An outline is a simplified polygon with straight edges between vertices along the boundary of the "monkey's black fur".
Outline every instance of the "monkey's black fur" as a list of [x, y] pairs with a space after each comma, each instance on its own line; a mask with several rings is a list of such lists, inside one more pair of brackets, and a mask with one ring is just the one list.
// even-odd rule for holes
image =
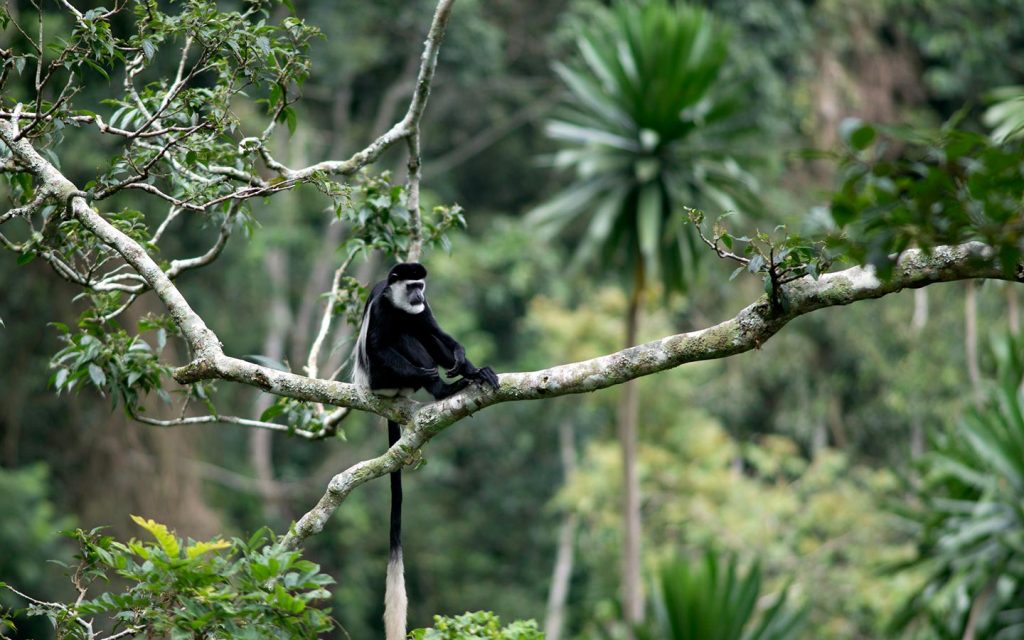
[[[364, 310], [363, 327], [357, 347], [357, 384], [361, 373], [366, 376], [363, 383], [373, 391], [385, 395], [404, 394], [424, 387], [435, 399], [443, 399], [465, 388], [470, 381], [486, 383], [496, 388], [499, 380], [490, 367], [477, 369], [467, 358], [463, 346], [441, 329], [434, 317], [424, 295], [426, 269], [418, 263], [401, 263], [392, 268], [387, 279], [376, 284], [371, 292]], [[447, 377], [463, 376], [458, 380], [447, 384], [439, 375], [438, 366], [445, 368]], [[422, 305], [422, 311], [414, 313], [400, 307], [401, 303]], [[394, 286], [402, 283], [408, 283], [400, 291]], [[395, 296], [407, 296], [396, 304]]]
[[[380, 395], [407, 395], [423, 387], [436, 399], [443, 399], [463, 389], [472, 381], [498, 388], [498, 377], [490, 367], [477, 368], [466, 358], [463, 346], [439, 327], [425, 298], [427, 270], [420, 263], [401, 263], [392, 268], [387, 278], [374, 286], [367, 300], [355, 353], [354, 382]], [[405, 598], [401, 541], [401, 511], [402, 491], [400, 470], [391, 474], [392, 505], [391, 509], [390, 554], [385, 602], [385, 626], [388, 640], [405, 638]], [[401, 436], [400, 425], [388, 420], [389, 446], [393, 446]], [[462, 376], [452, 382], [444, 382], [437, 367], [444, 367], [449, 378]]]

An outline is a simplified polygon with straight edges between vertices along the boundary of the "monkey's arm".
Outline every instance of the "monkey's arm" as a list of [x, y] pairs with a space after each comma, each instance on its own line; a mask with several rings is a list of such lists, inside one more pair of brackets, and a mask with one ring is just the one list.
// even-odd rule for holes
[[380, 347], [375, 350], [375, 363], [382, 366], [393, 375], [422, 381], [431, 380], [439, 375], [436, 367], [420, 367], [409, 361], [403, 354], [393, 347]]
[[421, 344], [425, 347], [433, 361], [438, 365], [448, 370], [448, 376], [459, 375], [461, 365], [466, 362], [464, 347], [448, 334], [441, 329], [428, 306], [423, 313], [419, 337]]
[[425, 335], [421, 336], [422, 342], [435, 363], [446, 368], [446, 374], [450, 377], [458, 376], [488, 384], [494, 388], [498, 388], [498, 377], [490, 367], [477, 368], [466, 357], [464, 347], [453, 338], [442, 330], [427, 307], [425, 311], [424, 324]]

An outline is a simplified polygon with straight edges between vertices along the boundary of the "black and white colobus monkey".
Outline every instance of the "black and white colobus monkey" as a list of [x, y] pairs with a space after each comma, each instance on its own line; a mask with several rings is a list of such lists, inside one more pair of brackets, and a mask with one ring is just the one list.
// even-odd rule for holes
[[[377, 283], [368, 297], [356, 346], [353, 383], [383, 396], [407, 395], [423, 387], [437, 399], [443, 399], [463, 389], [471, 382], [485, 383], [497, 389], [498, 377], [490, 367], [477, 368], [465, 357], [465, 349], [438, 326], [425, 297], [427, 271], [420, 263], [401, 263], [391, 269], [386, 280]], [[406, 637], [406, 613], [407, 607], [401, 541], [401, 472], [391, 473], [390, 555], [387, 572], [385, 602], [386, 640], [400, 640]], [[389, 448], [397, 442], [401, 434], [399, 424], [388, 420]], [[443, 367], [448, 377], [462, 377], [449, 383], [440, 378], [438, 367]]]

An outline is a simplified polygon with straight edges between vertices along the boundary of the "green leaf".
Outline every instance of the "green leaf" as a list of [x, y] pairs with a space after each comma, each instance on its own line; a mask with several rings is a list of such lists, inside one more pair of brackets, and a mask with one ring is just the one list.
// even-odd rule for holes
[[639, 194], [637, 207], [638, 215], [637, 221], [640, 250], [651, 271], [658, 259], [658, 243], [661, 231], [662, 221], [662, 206], [660, 189], [657, 184], [649, 184], [642, 188]]
[[227, 549], [231, 547], [231, 543], [225, 540], [215, 540], [210, 542], [198, 541], [191, 544], [186, 548], [186, 556], [190, 559], [192, 559], [212, 551]]
[[96, 387], [101, 388], [106, 384], [106, 376], [102, 369], [97, 365], [91, 362], [88, 366], [88, 374], [93, 383]]
[[833, 219], [838, 226], [842, 227], [847, 225], [854, 221], [857, 217], [857, 211], [848, 203], [844, 201], [838, 200], [832, 203], [830, 210]]
[[749, 262], [746, 267], [749, 272], [753, 274], [758, 272], [764, 267], [765, 261], [764, 256], [758, 253], [752, 256]]
[[286, 408], [283, 404], [274, 404], [269, 407], [261, 414], [260, 419], [261, 422], [266, 422], [271, 420], [284, 412]]
[[287, 107], [282, 111], [290, 134], [294, 136], [297, 126], [297, 115], [295, 110], [291, 107]]
[[156, 48], [152, 41], [148, 39], [144, 39], [141, 44], [143, 51], [145, 57], [147, 61], [152, 61], [156, 53]]
[[168, 529], [165, 525], [158, 523], [151, 519], [146, 519], [136, 515], [131, 515], [132, 520], [137, 524], [147, 530], [157, 541], [163, 551], [171, 558], [178, 558], [180, 554], [180, 546], [177, 539]]
[[850, 143], [853, 148], [857, 150], [861, 150], [865, 149], [872, 143], [876, 136], [876, 132], [874, 128], [868, 125], [863, 125], [852, 132], [850, 139]]
[[[109, 81], [110, 79], [109, 75], [105, 69], [98, 64], [87, 57], [86, 57], [81, 60], [87, 65], [98, 73], [102, 75], [105, 79]], [[86, 110], [79, 110], [80, 112]]]

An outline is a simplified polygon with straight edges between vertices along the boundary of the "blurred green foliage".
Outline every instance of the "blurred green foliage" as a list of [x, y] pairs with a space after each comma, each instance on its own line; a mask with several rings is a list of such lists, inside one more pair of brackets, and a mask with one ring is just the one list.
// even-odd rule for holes
[[873, 264], [883, 276], [893, 268], [891, 256], [913, 246], [930, 247], [974, 239], [986, 242], [997, 251], [1006, 269], [1013, 272], [1021, 257], [1021, 208], [1019, 197], [1024, 178], [1024, 166], [1020, 161], [1022, 147], [1018, 144], [996, 144], [987, 136], [957, 128], [957, 119], [936, 130], [898, 126], [879, 128], [848, 119], [842, 130], [847, 150], [840, 167], [841, 184], [831, 201], [830, 211], [836, 224], [847, 232], [843, 248], [853, 262]]
[[1024, 628], [1021, 606], [1024, 596], [1024, 406], [1021, 383], [1024, 379], [1024, 351], [1018, 337], [1003, 335], [993, 340], [997, 373], [987, 386], [986, 400], [979, 406], [968, 408], [956, 427], [935, 433], [931, 450], [918, 463], [919, 474], [911, 479], [909, 489], [912, 500], [897, 509], [913, 529], [916, 546], [913, 560], [905, 565], [923, 571], [927, 578], [894, 621], [894, 628], [900, 631], [917, 621], [926, 630], [925, 634], [940, 638], [1015, 638]]
[[991, 105], [984, 113], [983, 118], [985, 124], [993, 129], [991, 136], [996, 143], [1001, 143], [1021, 138], [1024, 134], [1024, 86], [1009, 86], [996, 88], [990, 93]]
[[[49, 562], [61, 563], [70, 559], [70, 550], [63, 545], [57, 531], [72, 527], [75, 519], [69, 515], [61, 515], [50, 496], [52, 492], [50, 476], [45, 464], [38, 463], [14, 470], [0, 468], [0, 512], [11, 515], [0, 520], [0, 581], [7, 581], [27, 591], [53, 593], [58, 589], [55, 565]], [[18, 624], [29, 633], [41, 635], [49, 632], [46, 625], [19, 617]], [[22, 605], [12, 593], [2, 590], [0, 594], [0, 611]], [[0, 634], [4, 630], [0, 622]]]
[[[838, 451], [821, 452], [815, 461], [808, 462], [791, 440], [776, 435], [741, 446], [727, 436], [715, 422], [694, 409], [661, 424], [646, 415], [640, 458], [648, 556], [667, 561], [682, 553], [697, 561], [709, 544], [760, 563], [769, 589], [778, 590], [789, 583], [791, 599], [808, 607], [809, 627], [818, 638], [877, 637], [883, 633], [885, 622], [918, 581], [914, 575], [878, 579], [881, 568], [904, 557], [908, 549], [894, 518], [882, 513], [882, 495], [897, 485], [893, 474], [853, 465]], [[596, 569], [613, 562], [616, 554], [617, 456], [609, 443], [596, 442], [588, 448], [578, 475], [571, 480], [558, 500], [578, 513], [585, 523], [579, 544], [588, 551], [582, 559], [593, 578], [583, 587], [595, 610], [608, 610], [609, 575]], [[642, 391], [642, 403], [652, 402]]]
[[[969, 461], [984, 489], [963, 489], [975, 503], [1016, 504], [1008, 480], [959, 433], [968, 423], [1010, 420], [995, 409], [954, 428], [968, 397], [961, 289], [929, 286], [927, 323], [914, 329], [916, 306], [908, 294], [800, 319], [757, 351], [724, 362], [695, 365], [640, 382], [646, 564], [651, 570], [678, 557], [696, 563], [710, 542], [745, 566], [759, 563], [765, 594], [790, 586], [788, 603], [807, 607], [810, 638], [893, 637], [886, 625], [899, 605], [931, 582], [928, 566], [889, 576], [881, 571], [911, 554], [915, 537], [881, 503], [900, 488], [891, 469], [907, 471], [913, 431], [944, 432], [937, 453]], [[1021, 84], [1020, 44], [1024, 5], [1004, 0], [805, 2], [798, 0], [709, 0], [700, 3], [730, 35], [725, 94], [741, 91], [759, 134], [736, 141], [736, 157], [756, 154], [765, 164], [749, 167], [771, 212], [764, 230], [785, 222], [788, 235], [832, 227], [827, 210], [833, 167], [804, 161], [792, 151], [823, 147], [829, 133], [845, 145], [844, 192], [858, 207], [853, 225], [875, 223], [875, 256], [909, 241], [962, 237], [964, 215], [1004, 238], [995, 215], [1019, 215], [1019, 148], [993, 145], [979, 133], [1012, 124], [1013, 97], [985, 122], [970, 108], [953, 130], [936, 126], [994, 87]], [[618, 349], [628, 300], [592, 271], [565, 273], [573, 248], [550, 244], [517, 216], [558, 193], [574, 178], [532, 162], [538, 154], [557, 151], [542, 129], [551, 103], [563, 98], [581, 118], [588, 106], [551, 70], [554, 61], [583, 78], [574, 25], [594, 15], [596, 1], [458, 0], [424, 124], [424, 204], [462, 204], [469, 229], [451, 234], [452, 251], [427, 254], [432, 303], [442, 325], [465, 344], [472, 357], [505, 371], [535, 369]], [[287, 497], [275, 522], [253, 486], [249, 433], [233, 427], [152, 434], [109, 414], [110, 395], [52, 393], [58, 370], [47, 367], [53, 354], [71, 345], [45, 323], [95, 317], [86, 307], [111, 311], [118, 300], [71, 300], [78, 290], [57, 279], [31, 247], [21, 257], [0, 253], [0, 487], [0, 511], [13, 515], [0, 523], [0, 579], [44, 599], [66, 602], [69, 594], [44, 572], [44, 559], [67, 557], [53, 535], [76, 515], [84, 527], [110, 523], [123, 540], [129, 512], [177, 513], [176, 531], [202, 529], [202, 513], [216, 513], [226, 535], [270, 524], [279, 530], [318, 499], [331, 473], [381, 451], [386, 437], [374, 420], [355, 415], [345, 423], [347, 442], [274, 438], [272, 468]], [[585, 397], [494, 407], [434, 442], [406, 484], [407, 562], [413, 626], [425, 626], [438, 611], [493, 610], [507, 620], [542, 617], [559, 522], [567, 511], [582, 517], [563, 637], [588, 637], [616, 623], [618, 455], [610, 441], [616, 390]], [[281, 106], [281, 125], [266, 144], [291, 167], [358, 150], [401, 113], [433, 2], [397, 0], [369, 3], [295, 1], [295, 12], [326, 35], [306, 40], [261, 25], [235, 40], [247, 63], [225, 67], [264, 78], [283, 69], [265, 63], [261, 35], [277, 50], [308, 46], [312, 66], [295, 68], [288, 91], [239, 97], [232, 117], [211, 111], [220, 75], [179, 105], [182, 122], [210, 114], [223, 132], [234, 125], [251, 132], [258, 113]], [[288, 333], [287, 366], [305, 362], [301, 313], [318, 266], [347, 258], [337, 248], [359, 222], [357, 206], [327, 226], [346, 194], [306, 187], [243, 210], [235, 224], [249, 242], [231, 242], [214, 269], [179, 277], [179, 286], [235, 353], [259, 353], [270, 319], [264, 258], [274, 250], [286, 256], [285, 302], [296, 312]], [[351, 638], [379, 637], [386, 550], [386, 482], [357, 491], [304, 553], [337, 581], [328, 605]], [[711, 263], [683, 298], [649, 305], [643, 339], [708, 326], [763, 294], [763, 284], [743, 276], [726, 285], [733, 265]], [[226, 626], [244, 588], [257, 595], [262, 614], [286, 615], [275, 594], [215, 558], [256, 559], [258, 549], [206, 553], [181, 576], [221, 586], [231, 598], [211, 604], [186, 587], [182, 596]], [[976, 575], [952, 570], [934, 582], [956, 598], [935, 601], [936, 630], [963, 624], [963, 594], [997, 574], [992, 607], [1016, 593], [1020, 572], [981, 561]], [[116, 181], [126, 159], [71, 126], [53, 134], [63, 170], [80, 184], [99, 171]], [[129, 362], [131, 335], [114, 335], [92, 353], [78, 341], [62, 384], [95, 384], [90, 363], [110, 382], [140, 362]], [[226, 213], [173, 224], [161, 245], [159, 261], [205, 252]], [[935, 542], [950, 526], [972, 526], [945, 503], [952, 480], [934, 481], [933, 510], [923, 511], [934, 559], [951, 567], [953, 556]], [[163, 214], [128, 195], [103, 205], [127, 233], [150, 233]], [[980, 332], [1007, 327], [1014, 290], [987, 284], [980, 288]], [[402, 154], [390, 153], [378, 165], [397, 178], [377, 187], [378, 207], [400, 223]], [[139, 86], [148, 101], [159, 100], [157, 77], [174, 74], [174, 37], [153, 43], [152, 76]], [[83, 59], [80, 105], [95, 111], [117, 86]], [[564, 489], [555, 426], [572, 423], [582, 466]], [[902, 129], [859, 124], [838, 135], [828, 113], [928, 124], [924, 138]], [[204, 163], [237, 155], [236, 147], [213, 134], [177, 161]], [[358, 297], [385, 265], [358, 260], [359, 276], [337, 314], [358, 312]], [[254, 406], [254, 393], [221, 384], [218, 410], [243, 412]], [[953, 212], [951, 229], [931, 212], [911, 207], [918, 194]], [[18, 100], [31, 89], [33, 65], [29, 60], [5, 97]], [[47, 32], [71, 34], [71, 21], [48, 9]], [[1007, 554], [1014, 529], [982, 539]], [[13, 17], [32, 25], [31, 2], [11, 2]], [[342, 361], [352, 337], [339, 332], [328, 347]], [[153, 567], [153, 580], [174, 589], [175, 570]], [[19, 177], [2, 196], [21, 198], [34, 187]], [[94, 249], [88, 235], [70, 233], [69, 251]], [[168, 341], [161, 362], [180, 363], [188, 357]], [[47, 637], [48, 625], [36, 626], [18, 620], [24, 636]], [[275, 3], [266, 24], [280, 24], [292, 11]], [[995, 166], [997, 181], [960, 181]], [[488, 614], [471, 614], [463, 624], [492, 624]], [[722, 201], [703, 205], [712, 220], [722, 214]], [[581, 164], [605, 157], [580, 146]], [[0, 36], [5, 49], [20, 39], [10, 28]], [[75, 35], [93, 41], [111, 37], [99, 32]], [[139, 118], [128, 106], [118, 121]], [[130, 150], [143, 163], [152, 151]]]

